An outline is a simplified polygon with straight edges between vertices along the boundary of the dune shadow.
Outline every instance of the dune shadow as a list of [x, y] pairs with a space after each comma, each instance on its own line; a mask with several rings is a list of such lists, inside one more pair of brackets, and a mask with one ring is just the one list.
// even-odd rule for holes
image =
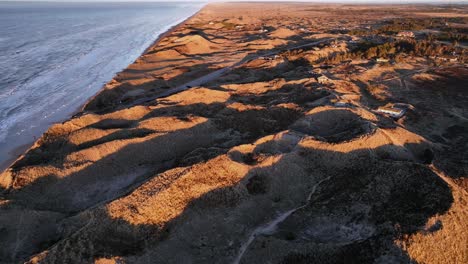
[[[240, 152], [228, 153], [227, 163], [263, 164], [269, 158], [280, 157], [270, 165], [252, 168], [236, 182], [226, 187], [215, 188], [189, 201], [175, 217], [164, 223], [152, 225], [134, 224], [107, 214], [103, 208], [93, 210], [93, 216], [82, 223], [80, 231], [53, 246], [45, 257], [44, 262], [75, 261], [77, 257], [86, 262], [101, 258], [118, 256], [131, 262], [148, 263], [160, 262], [169, 263], [201, 262], [205, 259], [216, 259], [221, 263], [233, 262], [250, 233], [288, 211], [294, 209], [293, 213], [278, 223], [273, 232], [258, 233], [242, 255], [241, 263], [255, 263], [259, 261], [268, 261], [272, 263], [372, 263], [376, 261], [391, 261], [401, 263], [409, 263], [414, 261], [394, 242], [404, 236], [425, 230], [423, 226], [431, 216], [445, 213], [454, 201], [448, 185], [424, 165], [411, 162], [403, 163], [377, 158], [369, 158], [369, 149], [356, 150], [346, 153], [316, 149], [298, 145], [300, 134], [293, 134], [284, 138], [267, 141], [255, 147], [252, 152], [242, 153], [244, 158], [239, 159]], [[169, 186], [165, 186], [146, 194], [148, 201], [166, 191]], [[126, 209], [136, 217], [144, 203]], [[306, 197], [318, 182], [322, 182], [307, 202]], [[342, 165], [322, 162], [330, 159], [342, 161]], [[385, 152], [389, 146], [385, 145], [371, 151]], [[288, 167], [298, 175], [280, 170]], [[291, 163], [303, 165], [301, 169], [294, 168]], [[186, 176], [174, 175], [173, 181]], [[209, 159], [202, 166], [212, 166]], [[128, 197], [142, 195], [138, 191]], [[198, 175], [201, 181], [208, 176]], [[71, 248], [76, 251], [72, 254], [68, 253]], [[185, 195], [191, 196], [190, 189]]]
[[[145, 82], [145, 83], [132, 84], [127, 81], [122, 82], [110, 89], [104, 89], [90, 101], [85, 106], [84, 111], [102, 114], [111, 112], [128, 107], [130, 105], [135, 101], [142, 98], [150, 98], [158, 95], [158, 94], [166, 92], [168, 89], [173, 88], [199, 76], [213, 72], [217, 70], [214, 63], [200, 63], [184, 70], [179, 74], [168, 79], [158, 78], [154, 80]], [[131, 94], [131, 92], [137, 90], [145, 92]]]
[[[21, 178], [17, 178], [13, 188], [3, 193], [9, 203], [0, 207], [6, 218], [16, 210], [23, 210], [26, 215], [41, 211], [54, 213], [43, 218], [57, 217], [57, 224], [48, 225], [47, 232], [54, 234], [52, 242], [41, 230], [35, 237], [25, 236], [31, 247], [11, 256], [7, 246], [1, 254], [5, 259], [24, 259], [49, 247], [45, 262], [72, 261], [78, 259], [88, 262], [97, 258], [116, 256], [135, 258], [139, 256], [168, 263], [179, 263], [189, 259], [199, 260], [205, 247], [214, 247], [211, 257], [232, 261], [251, 232], [277, 216], [278, 212], [285, 212], [294, 208], [299, 208], [277, 225], [275, 233], [259, 234], [244, 253], [243, 262], [254, 263], [265, 258], [277, 263], [308, 263], [312, 262], [339, 263], [346, 257], [361, 263], [371, 263], [380, 257], [406, 262], [411, 260], [394, 242], [398, 238], [420, 231], [430, 217], [447, 211], [453, 201], [450, 187], [423, 164], [433, 161], [424, 146], [410, 145], [403, 147], [387, 145], [374, 149], [357, 150], [347, 153], [312, 148], [298, 143], [303, 139], [337, 143], [358, 138], [365, 132], [363, 120], [347, 110], [329, 110], [304, 117], [304, 112], [267, 103], [275, 98], [270, 91], [259, 96], [268, 107], [242, 111], [229, 107], [228, 103], [196, 104], [179, 106], [168, 103], [150, 112], [137, 121], [109, 119], [91, 124], [90, 128], [106, 131], [117, 131], [81, 146], [84, 150], [94, 144], [103, 144], [109, 140], [125, 140], [125, 133], [135, 131], [131, 138], [136, 141], [99, 158], [83, 168], [65, 177], [54, 175], [44, 176], [30, 183], [21, 183]], [[231, 164], [256, 165], [227, 187], [215, 187], [199, 196], [195, 196], [169, 221], [156, 224], [133, 224], [123, 219], [107, 214], [104, 205], [120, 197], [125, 200], [146, 185], [160, 180], [156, 175], [174, 168], [188, 168], [192, 165], [207, 166], [206, 173], [211, 174], [218, 158], [226, 160], [228, 169]], [[138, 129], [136, 125], [140, 122], [162, 116], [176, 117], [182, 126], [189, 125], [168, 133]], [[253, 150], [245, 152], [230, 150], [235, 146], [254, 143], [257, 139], [280, 132], [289, 126], [291, 133], [256, 144]], [[183, 171], [163, 177], [165, 183], [148, 193], [148, 199], [166, 190], [185, 175]], [[412, 151], [416, 160], [395, 162], [392, 152]], [[332, 180], [323, 183], [308, 203], [306, 198], [312, 186], [327, 177]], [[303, 86], [282, 86], [275, 96], [303, 90]], [[140, 203], [130, 205], [126, 214], [138, 216]], [[232, 96], [226, 101], [248, 103], [247, 97]], [[10, 245], [15, 236], [8, 232], [3, 244]], [[19, 227], [28, 230], [35, 226], [30, 223]], [[176, 255], [171, 248], [183, 250], [184, 254]], [[71, 248], [77, 252], [69, 254]], [[278, 252], [270, 255], [264, 252]], [[257, 211], [262, 206], [262, 213]]]
[[[290, 82], [300, 80], [312, 68], [306, 60], [287, 60], [272, 67], [255, 69], [242, 66], [230, 71], [232, 79], [224, 78], [217, 83], [208, 83], [205, 88], [230, 94], [225, 102], [180, 104], [162, 99], [141, 105], [149, 111], [137, 120], [110, 117], [84, 126], [77, 130], [94, 129], [101, 136], [76, 144], [70, 142], [68, 132], [59, 135], [45, 134], [39, 147], [32, 149], [12, 167], [12, 173], [18, 173], [9, 187], [0, 189], [0, 259], [12, 262], [28, 260], [34, 254], [47, 251], [41, 258], [44, 263], [92, 262], [98, 258], [122, 257], [130, 262], [157, 263], [202, 263], [215, 259], [221, 263], [232, 262], [238, 255], [251, 234], [283, 213], [294, 210], [271, 230], [258, 233], [245, 250], [240, 263], [338, 263], [411, 262], [411, 257], [394, 242], [402, 237], [419, 232], [437, 232], [438, 226], [424, 231], [423, 226], [431, 216], [445, 213], [454, 201], [450, 188], [424, 164], [437, 163], [437, 154], [418, 144], [405, 146], [385, 145], [372, 149], [364, 148], [346, 152], [316, 147], [356, 140], [373, 132], [374, 126], [351, 111], [334, 109], [306, 116], [307, 112], [316, 106], [314, 102], [331, 95], [314, 84], [289, 84], [257, 94], [241, 93], [221, 86], [274, 80], [280, 78]], [[216, 64], [202, 63], [167, 80], [157, 79], [141, 84], [122, 83], [97, 95], [84, 109], [95, 114], [114, 114], [141, 98], [154, 96], [189, 79], [213, 72]], [[416, 157], [412, 160], [394, 158], [398, 152], [411, 152]], [[143, 122], [157, 122], [159, 129], [150, 129], [143, 126]], [[127, 95], [134, 89], [142, 89], [151, 93]], [[164, 203], [151, 203], [162, 195], [168, 195]], [[51, 169], [54, 173], [41, 175], [42, 170]], [[379, 120], [389, 126], [396, 125], [386, 120]], [[454, 128], [452, 132], [459, 136], [461, 129]], [[167, 118], [165, 127], [158, 118]], [[366, 84], [357, 82], [363, 92]], [[265, 50], [255, 55], [264, 54], [273, 50]], [[264, 142], [255, 142], [269, 136]]]
[[[46, 213], [45, 220], [58, 213], [62, 216], [47, 230], [38, 229], [39, 235], [32, 236], [23, 235], [29, 246], [22, 252], [11, 253], [6, 246], [1, 255], [6, 259], [24, 259], [32, 253], [40, 252], [56, 242], [44, 242], [48, 236], [40, 231], [58, 234], [63, 223], [80, 215], [82, 211], [86, 211], [127, 194], [159, 173], [171, 168], [185, 167], [200, 163], [224, 154], [231, 147], [239, 144], [251, 142], [264, 135], [273, 133], [293, 122], [302, 115], [296, 111], [279, 107], [272, 109], [264, 109], [241, 111], [228, 107], [221, 102], [211, 104], [197, 104], [184, 106], [168, 105], [150, 112], [139, 120], [133, 121], [114, 119], [108, 119], [92, 124], [86, 128], [104, 131], [114, 131], [105, 136], [76, 145], [70, 143], [63, 138], [56, 139], [31, 151], [13, 166], [13, 171], [33, 166], [37, 169], [55, 167], [59, 171], [72, 165], [80, 169], [67, 175], [42, 175], [36, 179], [26, 174], [16, 175], [10, 187], [1, 191], [8, 203], [0, 205], [3, 216], [0, 222], [9, 216], [11, 212], [18, 210], [25, 215], [34, 215], [39, 211], [50, 212], [50, 216]], [[179, 121], [174, 121], [182, 127], [173, 131], [156, 131], [136, 127], [140, 123], [157, 117], [175, 117]], [[63, 165], [69, 155], [81, 155], [82, 152], [86, 159], [78, 159], [72, 164]], [[12, 234], [5, 237], [2, 244], [13, 245], [16, 237]], [[31, 222], [22, 226], [10, 227], [9, 230], [21, 229], [28, 230], [34, 226]], [[109, 238], [108, 244], [118, 239]], [[133, 143], [125, 143], [129, 139]], [[116, 150], [108, 151], [109, 147]]]

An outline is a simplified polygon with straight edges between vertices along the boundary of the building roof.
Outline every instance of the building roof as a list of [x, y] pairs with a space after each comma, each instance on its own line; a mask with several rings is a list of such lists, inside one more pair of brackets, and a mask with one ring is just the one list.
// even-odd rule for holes
[[398, 33], [397, 36], [403, 36], [410, 37], [414, 37], [415, 35], [413, 32], [409, 31], [402, 31]]
[[397, 114], [399, 114], [401, 113], [405, 110], [396, 108], [384, 107], [380, 107], [376, 110], [382, 112], [389, 112]]

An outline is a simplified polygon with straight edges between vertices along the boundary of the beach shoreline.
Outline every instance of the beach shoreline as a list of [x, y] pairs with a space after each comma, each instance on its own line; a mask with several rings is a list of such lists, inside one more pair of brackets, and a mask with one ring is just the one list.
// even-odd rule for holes
[[[11, 157], [5, 159], [0, 162], [0, 173], [7, 169], [13, 164], [17, 161], [24, 157], [27, 152], [37, 144], [35, 144], [41, 137], [42, 133], [38, 133], [33, 135], [33, 139], [29, 141], [24, 141], [21, 145], [14, 148], [9, 151], [7, 155]], [[110, 82], [120, 73], [125, 70], [129, 66], [127, 65], [119, 71], [115, 73], [113, 77], [108, 81], [82, 104], [69, 114], [60, 119], [63, 121], [59, 121], [47, 124], [45, 131], [50, 127], [56, 124], [64, 123], [72, 118], [78, 117], [80, 115], [84, 114], [84, 110], [87, 104], [95, 98], [98, 94], [102, 92], [106, 85]], [[175, 30], [197, 15], [207, 4], [201, 6], [200, 9], [193, 14], [188, 17], [176, 22], [172, 25], [167, 26], [166, 29], [162, 30], [151, 44], [147, 47], [145, 49], [134, 61], [129, 64], [130, 65], [134, 63], [150, 49], [158, 44], [158, 42], [166, 36], [170, 34]]]
[[[179, 22], [174, 23], [174, 25], [168, 27], [168, 29], [163, 31], [133, 62], [128, 65], [133, 64], [148, 52], [152, 48], [158, 45], [159, 42], [166, 37], [195, 17], [205, 8], [207, 4], [205, 4], [196, 12], [192, 15], [186, 18]], [[114, 77], [105, 84], [91, 97], [81, 106], [77, 109], [75, 113], [68, 118], [72, 118], [84, 113], [85, 109], [89, 102], [95, 99], [95, 97], [105, 89], [106, 85], [114, 80], [116, 76], [120, 74], [123, 71], [128, 68], [128, 66], [120, 71], [115, 73]]]
[[[69, 262], [92, 263], [204, 263], [214, 260], [221, 263], [339, 263], [346, 259], [359, 263], [389, 262], [394, 263], [464, 263], [468, 256], [459, 250], [465, 243], [467, 236], [468, 201], [465, 159], [459, 154], [467, 143], [464, 111], [468, 110], [466, 54], [461, 49], [421, 38], [400, 39], [386, 27], [376, 35], [383, 22], [396, 31], [416, 22], [418, 27], [445, 26], [443, 18], [429, 19], [414, 14], [436, 10], [458, 14], [468, 8], [425, 5], [356, 5], [297, 3], [238, 3], [211, 3], [161, 36], [132, 63], [119, 72], [70, 119], [51, 126], [22, 157], [0, 175], [0, 226], [5, 237], [0, 242], [0, 257], [10, 262], [43, 263]], [[457, 60], [433, 61], [429, 52], [439, 52], [445, 56], [460, 54]]]

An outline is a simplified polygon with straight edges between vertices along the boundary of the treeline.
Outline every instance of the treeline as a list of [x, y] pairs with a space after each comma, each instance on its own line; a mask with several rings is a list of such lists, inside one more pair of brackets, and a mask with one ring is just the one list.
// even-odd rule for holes
[[459, 23], [461, 24], [468, 23], [468, 19], [464, 18], [406, 18], [404, 19], [397, 19], [385, 21], [383, 25], [373, 28], [369, 29], [354, 29], [349, 31], [348, 34], [355, 35], [383, 34], [393, 35], [401, 31], [414, 31], [428, 29], [438, 29], [448, 31], [453, 31], [456, 33], [465, 33], [449, 27], [450, 23]]
[[468, 42], [468, 34], [462, 33], [460, 33], [452, 31], [453, 32], [444, 32], [436, 35], [432, 34], [430, 34], [427, 36], [428, 40], [451, 41], [452, 42], [458, 41], [456, 42]]
[[392, 35], [397, 33], [401, 31], [410, 31], [427, 29], [437, 27], [441, 27], [445, 26], [445, 23], [438, 19], [431, 18], [425, 19], [414, 19], [408, 18], [406, 19], [390, 20], [385, 22], [383, 25], [367, 30], [365, 29], [360, 29], [350, 30], [348, 34], [355, 35], [382, 34], [387, 34]]
[[[364, 59], [372, 59], [377, 57], [389, 59], [394, 59], [397, 63], [401, 60], [404, 54], [415, 56], [442, 56], [451, 54], [457, 50], [456, 48], [449, 46], [436, 43], [429, 41], [401, 40], [400, 41], [388, 42], [380, 45], [367, 42], [361, 44], [350, 52], [335, 53], [325, 58], [322, 58], [322, 63], [334, 64], [349, 60]], [[461, 51], [461, 59], [466, 59], [463, 48]]]

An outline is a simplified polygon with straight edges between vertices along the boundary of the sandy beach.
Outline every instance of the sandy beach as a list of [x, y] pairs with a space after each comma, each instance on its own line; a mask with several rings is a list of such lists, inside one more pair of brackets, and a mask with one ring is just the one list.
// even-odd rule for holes
[[[468, 210], [467, 152], [468, 104], [466, 54], [460, 47], [445, 47], [444, 52], [460, 55], [458, 59], [435, 63], [430, 57], [395, 46], [390, 60], [384, 59], [381, 51], [372, 59], [365, 56], [386, 43], [350, 32], [376, 29], [386, 21], [434, 17], [432, 6], [345, 5], [293, 3], [212, 3], [162, 36], [133, 63], [117, 75], [73, 117], [62, 123], [51, 126], [31, 148], [0, 175], [0, 263], [403, 263], [468, 263]], [[445, 17], [456, 17], [467, 10], [462, 4], [459, 8], [436, 10]], [[345, 53], [359, 54], [348, 58]]]
[[31, 4], [20, 2], [0, 2], [0, 15], [1, 19], [0, 38], [0, 107], [0, 171], [4, 170], [22, 154], [30, 148], [33, 144], [52, 124], [63, 122], [71, 117], [113, 77], [132, 63], [154, 43], [156, 37], [162, 34], [175, 25], [179, 24], [200, 10], [202, 3], [175, 4], [165, 3], [78, 3], [74, 2], [52, 3], [39, 1]]

